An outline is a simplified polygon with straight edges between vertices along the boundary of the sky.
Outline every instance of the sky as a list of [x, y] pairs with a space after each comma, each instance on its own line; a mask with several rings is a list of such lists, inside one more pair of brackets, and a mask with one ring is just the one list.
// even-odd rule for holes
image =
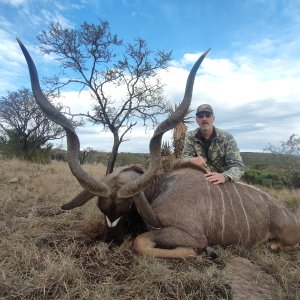
[[[300, 135], [300, 0], [212, 0], [208, 1], [200, 0], [92, 0], [70, 1], [26, 0], [0, 0], [0, 97], [6, 96], [8, 92], [30, 87], [29, 76], [25, 60], [16, 41], [16, 37], [20, 38], [30, 52], [36, 64], [40, 77], [52, 76], [57, 70], [57, 63], [53, 57], [43, 56], [39, 50], [39, 44], [36, 38], [43, 30], [47, 31], [51, 23], [59, 22], [63, 26], [69, 28], [77, 28], [85, 21], [96, 24], [101, 20], [109, 21], [111, 31], [125, 41], [130, 42], [139, 37], [145, 40], [152, 51], [159, 50], [172, 51], [172, 59], [169, 71], [160, 74], [165, 85], [165, 96], [171, 104], [178, 103], [183, 97], [186, 79], [193, 64], [202, 52], [211, 47], [210, 52], [203, 62], [196, 77], [191, 108], [193, 118], [197, 106], [203, 103], [211, 104], [215, 113], [215, 126], [233, 134], [241, 151], [261, 152], [270, 144], [279, 146], [281, 141], [287, 141], [292, 134]], [[77, 129], [82, 149], [89, 147], [102, 151], [111, 151], [112, 135], [108, 132], [102, 132], [100, 127], [85, 126]], [[137, 125], [132, 131], [127, 142], [121, 143], [120, 152], [148, 152], [148, 144], [153, 131]], [[70, 107], [72, 113], [87, 112], [91, 104], [88, 94], [69, 89], [62, 92], [60, 102]], [[196, 121], [189, 125], [189, 130], [196, 128]], [[164, 140], [170, 140], [171, 133], [166, 133]], [[65, 145], [65, 141], [57, 141], [55, 145]]]

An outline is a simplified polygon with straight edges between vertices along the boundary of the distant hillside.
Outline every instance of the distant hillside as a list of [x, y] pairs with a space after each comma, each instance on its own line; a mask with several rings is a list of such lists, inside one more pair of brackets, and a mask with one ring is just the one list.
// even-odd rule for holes
[[[241, 155], [244, 163], [246, 167], [246, 171], [242, 179], [246, 182], [252, 184], [257, 184], [272, 187], [285, 187], [290, 186], [300, 188], [300, 157], [257, 152], [242, 152]], [[145, 153], [129, 153], [119, 152], [115, 166], [116, 167], [134, 164], [139, 164], [147, 167], [149, 163], [149, 154]], [[83, 164], [96, 164], [100, 163], [106, 166], [110, 155], [110, 153], [106, 152], [92, 150], [90, 151], [82, 151], [80, 154], [80, 162]], [[66, 154], [66, 150], [56, 149], [52, 149], [51, 154], [51, 158], [55, 160], [65, 160]]]
[[[265, 165], [278, 166], [285, 167], [286, 165], [287, 160], [287, 156], [285, 155], [266, 153], [256, 152], [241, 152], [241, 154], [243, 161], [246, 166], [251, 165]], [[295, 166], [296, 164], [300, 165], [300, 157], [292, 156], [294, 157], [288, 157], [289, 160], [295, 160]]]
[[[136, 164], [147, 165], [149, 160], [149, 154], [145, 153], [135, 153], [123, 152], [119, 152], [117, 158], [115, 166], [116, 167], [133, 164]], [[101, 163], [105, 165], [106, 165], [110, 156], [110, 153], [108, 152], [92, 150], [87, 152], [81, 150], [81, 154], [85, 153], [85, 157], [83, 161], [83, 163], [93, 164], [97, 163]], [[52, 149], [50, 155], [52, 160], [58, 160], [65, 161], [66, 157], [66, 151], [61, 149]]]
[[300, 156], [294, 156], [281, 154], [261, 153], [248, 152], [244, 152], [240, 154], [246, 167], [246, 171], [242, 179], [248, 183], [253, 184], [263, 185], [269, 187], [280, 188], [285, 187], [300, 188]]
[[[243, 161], [246, 166], [251, 165], [262, 165], [266, 166], [268, 165], [285, 167], [286, 163], [286, 155], [278, 155], [269, 153], [255, 152], [241, 152], [241, 154]], [[120, 166], [132, 164], [138, 164], [147, 165], [149, 158], [149, 154], [145, 153], [128, 153], [120, 152], [117, 159], [116, 166]], [[110, 154], [109, 152], [97, 151], [93, 150], [88, 153], [84, 163], [102, 163], [106, 165], [109, 158]], [[66, 152], [65, 150], [57, 149], [52, 149], [51, 152], [51, 158], [58, 160], [65, 160]], [[300, 157], [293, 157], [292, 160], [297, 160], [296, 163], [300, 165]]]

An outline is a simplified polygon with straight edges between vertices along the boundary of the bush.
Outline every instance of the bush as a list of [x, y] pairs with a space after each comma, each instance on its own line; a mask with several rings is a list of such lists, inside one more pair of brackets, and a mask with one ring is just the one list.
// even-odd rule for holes
[[50, 152], [52, 147], [50, 144], [43, 148], [34, 148], [24, 149], [23, 150], [22, 145], [18, 139], [9, 139], [2, 136], [0, 138], [0, 151], [1, 157], [8, 159], [12, 159], [15, 158], [32, 162], [40, 163], [45, 164], [50, 162]]
[[[149, 163], [149, 154], [145, 153], [137, 153], [119, 152], [117, 158], [115, 165], [115, 169], [117, 167], [129, 165], [134, 164], [139, 164], [147, 167]], [[83, 163], [92, 164], [100, 164], [107, 165], [111, 153], [102, 151], [98, 151], [91, 149], [81, 151], [80, 153], [87, 152], [87, 154], [82, 161]], [[57, 149], [52, 149], [50, 153], [51, 159], [61, 161], [65, 161], [66, 155], [66, 150], [55, 148]]]
[[268, 171], [253, 169], [250, 167], [246, 167], [246, 169], [245, 174], [244, 174], [242, 179], [246, 182], [250, 184], [256, 184], [265, 186], [271, 188], [282, 188], [288, 186], [288, 184], [284, 175], [281, 175], [277, 173]]

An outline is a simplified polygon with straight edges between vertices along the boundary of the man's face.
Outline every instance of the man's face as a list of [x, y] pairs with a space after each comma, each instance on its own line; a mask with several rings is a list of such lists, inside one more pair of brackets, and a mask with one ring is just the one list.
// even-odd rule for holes
[[200, 112], [202, 113], [198, 113], [196, 117], [196, 121], [199, 126], [201, 130], [201, 131], [205, 132], [209, 131], [213, 129], [213, 125], [214, 121], [215, 118], [213, 114], [209, 112]]

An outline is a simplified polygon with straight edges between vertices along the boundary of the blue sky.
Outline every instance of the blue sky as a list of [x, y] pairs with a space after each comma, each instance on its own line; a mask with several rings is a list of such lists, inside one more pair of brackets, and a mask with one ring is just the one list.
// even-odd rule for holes
[[[55, 70], [55, 63], [51, 57], [44, 57], [39, 53], [36, 35], [48, 28], [51, 23], [59, 21], [64, 27], [75, 28], [85, 21], [96, 24], [100, 18], [109, 22], [111, 31], [126, 41], [133, 41], [137, 36], [145, 39], [152, 50], [162, 49], [168, 51], [173, 50], [170, 72], [160, 74], [166, 85], [165, 94], [171, 103], [176, 103], [182, 98], [186, 77], [193, 63], [201, 52], [211, 47], [211, 51], [203, 63], [195, 83], [192, 108], [196, 108], [200, 103], [209, 103], [214, 107], [216, 118], [215, 125], [230, 132], [235, 136], [241, 151], [261, 151], [270, 143], [276, 145], [288, 139], [291, 134], [300, 134], [300, 0], [212, 0], [208, 1], [198, 0], [149, 0], [65, 1], [23, 0], [0, 0], [0, 75], [1, 81], [0, 96], [6, 95], [8, 91], [29, 87], [29, 78], [24, 59], [14, 38], [19, 37], [32, 53], [41, 77], [52, 75]], [[110, 151], [112, 136], [108, 133], [101, 133], [100, 128], [85, 127], [78, 130], [82, 148], [91, 147], [95, 149]], [[140, 126], [131, 132], [131, 140], [121, 145], [120, 151], [147, 152], [151, 133]], [[88, 111], [90, 103], [85, 95], [78, 96], [77, 91], [64, 92], [61, 101], [71, 107], [72, 112]], [[189, 126], [191, 130], [196, 127], [195, 123]]]

